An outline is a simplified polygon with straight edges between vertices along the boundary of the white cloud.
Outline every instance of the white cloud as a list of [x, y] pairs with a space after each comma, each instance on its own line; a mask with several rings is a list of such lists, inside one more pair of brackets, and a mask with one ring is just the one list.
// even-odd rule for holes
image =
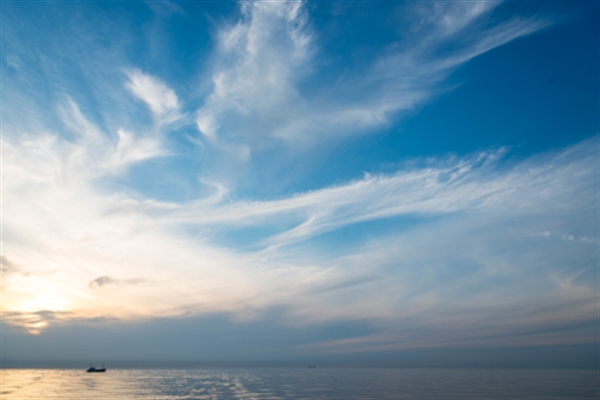
[[[389, 174], [367, 174], [364, 178], [273, 200], [240, 199], [235, 187], [209, 177], [198, 178], [216, 193], [194, 201], [168, 202], [116, 188], [114, 179], [138, 163], [172, 154], [165, 143], [172, 122], [183, 123], [182, 102], [164, 82], [137, 69], [129, 69], [126, 88], [149, 107], [155, 122], [146, 132], [128, 114], [131, 97], [111, 86], [96, 119], [89, 117], [92, 101], [84, 108], [69, 98], [59, 112], [61, 121], [75, 136], [38, 128], [45, 119], [38, 118], [26, 134], [5, 126], [3, 145], [3, 256], [20, 269], [3, 278], [3, 305], [7, 322], [24, 326], [32, 332], [63, 320], [100, 317], [129, 319], [222, 312], [249, 319], [272, 307], [287, 307], [289, 325], [339, 319], [371, 319], [385, 329], [378, 337], [356, 339], [350, 346], [397, 348], [411, 344], [438, 345], [444, 338], [435, 332], [449, 332], [453, 343], [466, 339], [490, 344], [500, 331], [523, 342], [536, 336], [555, 344], [569, 335], [543, 335], [562, 323], [568, 328], [594, 319], [594, 288], [587, 284], [597, 243], [594, 223], [597, 210], [597, 147], [590, 140], [560, 152], [509, 162], [501, 158], [505, 150], [425, 161]], [[452, 69], [481, 54], [543, 27], [541, 22], [515, 19], [483, 29], [479, 23], [497, 3], [485, 2], [431, 4], [435, 12], [418, 26], [408, 45], [393, 44], [362, 71], [352, 71], [308, 95], [302, 91], [302, 79], [312, 73], [319, 40], [303, 2], [243, 2], [241, 21], [219, 31], [212, 90], [196, 115], [196, 125], [208, 140], [204, 173], [211, 172], [211, 157], [231, 167], [231, 160], [249, 161], [251, 152], [284, 140], [296, 146], [360, 133], [384, 126], [398, 113], [424, 103]], [[368, 227], [375, 222], [388, 222], [388, 229], [374, 229], [371, 237], [361, 230], [345, 247], [320, 244], [361, 224]], [[444, 43], [452, 43], [455, 50], [442, 57], [434, 55]], [[121, 113], [126, 116], [103, 126], [102, 117]], [[541, 333], [528, 335], [533, 317]], [[349, 343], [327, 344], [343, 351]], [[587, 332], [570, 337], [585, 340]]]
[[[291, 141], [293, 146], [326, 141], [332, 138], [368, 132], [391, 122], [400, 112], [412, 109], [437, 94], [438, 84], [456, 67], [485, 52], [540, 29], [545, 25], [541, 21], [515, 19], [486, 28], [476, 23], [500, 2], [434, 3], [410, 5], [408, 11], [418, 17], [415, 30], [401, 42], [390, 44], [388, 52], [370, 61], [367, 70], [348, 71], [333, 82], [327, 83], [311, 95], [302, 94], [302, 79], [314, 72], [312, 56], [318, 52], [319, 38], [310, 25], [304, 2], [243, 2], [243, 18], [236, 24], [222, 29], [219, 33], [219, 49], [213, 79], [213, 90], [197, 113], [196, 123], [201, 133], [212, 143], [246, 144], [257, 150], [281, 140]], [[455, 50], [442, 56], [436, 51], [449, 44], [449, 40]]]
[[418, 169], [406, 170], [390, 175], [367, 175], [363, 179], [341, 185], [303, 193], [285, 199], [261, 202], [233, 202], [214, 205], [210, 212], [203, 211], [204, 203], [191, 204], [172, 213], [168, 219], [175, 223], [246, 226], [286, 220], [294, 224], [293, 228], [270, 238], [267, 243], [277, 245], [297, 242], [346, 225], [359, 222], [405, 215], [442, 215], [459, 212], [495, 209], [499, 211], [528, 215], [552, 206], [556, 211], [574, 206], [573, 202], [578, 202], [589, 197], [576, 200], [563, 188], [578, 185], [578, 191], [584, 191], [593, 175], [593, 155], [588, 154], [581, 159], [575, 159], [568, 153], [586, 154], [588, 145], [582, 144], [574, 150], [569, 150], [563, 155], [547, 156], [543, 161], [531, 160], [514, 169], [500, 172], [497, 168], [500, 157], [505, 151], [482, 153], [460, 160], [447, 160]]
[[120, 129], [118, 132], [119, 140], [117, 146], [116, 151], [112, 160], [113, 165], [118, 168], [134, 163], [158, 157], [164, 156], [168, 154], [161, 142], [154, 138], [137, 138], [130, 132]]
[[156, 118], [162, 123], [169, 123], [173, 122], [181, 117], [179, 100], [174, 91], [158, 79], [137, 69], [133, 69], [126, 72], [129, 79], [127, 86], [132, 93], [138, 98], [147, 104]]
[[64, 124], [78, 135], [74, 143], [54, 138], [53, 142], [60, 147], [62, 152], [61, 171], [63, 178], [68, 175], [79, 176], [85, 173], [90, 173], [87, 179], [120, 172], [133, 164], [142, 162], [154, 158], [167, 156], [169, 153], [162, 142], [159, 134], [150, 132], [143, 136], [134, 134], [124, 129], [118, 129], [116, 142], [89, 121], [84, 116], [75, 102], [71, 99], [67, 99], [67, 106], [59, 108]]
[[415, 3], [410, 10], [409, 14], [413, 20], [414, 30], [418, 32], [424, 32], [431, 35], [432, 39], [437, 39], [453, 35], [458, 32], [467, 27], [479, 18], [487, 13], [499, 5], [502, 1], [474, 1], [472, 2], [443, 2]]
[[[374, 319], [385, 325], [389, 335], [408, 338], [396, 327], [409, 320], [417, 330], [435, 323], [450, 328], [465, 318], [465, 302], [475, 302], [474, 314], [493, 307], [500, 314], [519, 304], [529, 303], [534, 316], [548, 298], [553, 298], [552, 325], [568, 319], [570, 301], [585, 304], [594, 300], [591, 289], [581, 280], [594, 248], [581, 240], [551, 242], [553, 236], [532, 236], [529, 232], [545, 232], [557, 223], [579, 232], [569, 233], [578, 237], [594, 236], [587, 225], [574, 223], [595, 209], [596, 153], [589, 141], [558, 153], [538, 156], [507, 167], [495, 152], [466, 158], [441, 160], [390, 175], [368, 175], [357, 181], [268, 202], [231, 201], [222, 186], [212, 198], [181, 204], [136, 199], [98, 187], [89, 179], [95, 166], [82, 164], [68, 171], [70, 179], [60, 179], [63, 154], [61, 141], [49, 135], [17, 144], [4, 140], [4, 255], [23, 272], [5, 277], [4, 310], [30, 314], [42, 310], [67, 313], [60, 318], [102, 317], [143, 318], [191, 313], [228, 312], [249, 318], [272, 306], [289, 306], [289, 323], [362, 318]], [[340, 230], [358, 223], [419, 214], [425, 221], [397, 234], [395, 230], [341, 251], [342, 255], [330, 254], [318, 246], [323, 234]], [[218, 239], [253, 226], [271, 233], [255, 240], [259, 248], [244, 251], [229, 247]], [[115, 277], [124, 282], [145, 282], [138, 285], [108, 285], [92, 290], [89, 283], [100, 277]], [[43, 328], [37, 318], [17, 315], [6, 322], [27, 326], [34, 333]], [[471, 334], [483, 343], [490, 340], [485, 321], [475, 317], [482, 325]], [[528, 327], [525, 315], [510, 326], [516, 334]], [[433, 336], [413, 343], [433, 345], [442, 339]], [[445, 320], [434, 312], [442, 304], [447, 304]], [[520, 251], [513, 247], [523, 239], [531, 242]], [[454, 327], [456, 341], [466, 332]], [[405, 342], [391, 341], [388, 346], [403, 347]], [[585, 321], [589, 313], [582, 312], [576, 321]], [[562, 264], [569, 259], [573, 266]]]
[[[310, 57], [312, 36], [302, 2], [250, 2], [242, 4], [243, 19], [233, 27], [222, 29], [218, 34], [219, 68], [213, 75], [214, 90], [207, 98], [204, 105], [198, 112], [196, 122], [200, 131], [213, 142], [218, 137], [217, 133], [228, 118], [239, 118], [264, 119], [269, 126], [271, 120], [286, 117], [276, 115], [293, 105], [298, 96], [294, 83], [300, 69], [306, 68]], [[251, 132], [241, 132], [242, 135], [256, 135]]]

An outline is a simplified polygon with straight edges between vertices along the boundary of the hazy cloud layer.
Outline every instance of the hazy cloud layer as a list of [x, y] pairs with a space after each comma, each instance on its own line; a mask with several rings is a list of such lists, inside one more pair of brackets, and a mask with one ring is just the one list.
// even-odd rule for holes
[[[122, 41], [107, 49], [93, 35], [67, 40], [57, 32], [55, 40], [71, 43], [63, 57], [83, 72], [79, 87], [69, 77], [69, 62], [41, 62], [24, 47], [6, 49], [8, 106], [2, 142], [3, 192], [3, 322], [37, 334], [75, 322], [148, 321], [217, 316], [245, 328], [262, 320], [282, 329], [343, 325], [349, 333], [315, 334], [311, 340], [285, 344], [307, 351], [324, 353], [381, 352], [413, 348], [473, 345], [516, 346], [592, 343], [596, 335], [597, 292], [593, 277], [597, 266], [597, 136], [573, 145], [525, 157], [514, 156], [510, 148], [405, 160], [386, 173], [366, 173], [360, 178], [269, 196], [241, 195], [239, 178], [247, 168], [261, 176], [280, 166], [277, 159], [259, 166], [253, 155], [274, 148], [296, 160], [310, 159], [312, 151], [358, 135], [375, 134], [444, 91], [449, 74], [475, 57], [550, 25], [541, 19], [491, 17], [500, 2], [409, 3], [404, 11], [412, 18], [406, 34], [387, 43], [371, 59], [325, 84], [307, 88], [319, 71], [320, 36], [305, 2], [242, 2], [239, 20], [214, 20], [214, 46], [207, 69], [177, 86], [159, 74], [131, 63]], [[169, 16], [183, 16], [182, 8], [155, 3], [150, 8]], [[277, 185], [266, 178], [260, 185]], [[7, 38], [20, 37], [9, 29]], [[42, 82], [49, 87], [36, 93]]]
[[[244, 320], [265, 307], [280, 304], [290, 307], [291, 321], [315, 321], [336, 318], [373, 318], [395, 324], [407, 318], [423, 320], [418, 324], [433, 324], [441, 304], [446, 308], [439, 324], [458, 324], [457, 338], [464, 338], [465, 322], [458, 322], [493, 308], [503, 315], [519, 304], [528, 304], [528, 313], [502, 326], [504, 330], [530, 328], [534, 315], [544, 327], [574, 319], [583, 323], [594, 319], [595, 289], [586, 284], [586, 275], [593, 273], [596, 243], [593, 223], [588, 222], [595, 209], [596, 158], [595, 139], [560, 152], [531, 158], [512, 165], [495, 153], [438, 161], [390, 175], [366, 176], [360, 180], [275, 201], [251, 202], [216, 198], [181, 204], [154, 202], [101, 192], [84, 182], [91, 172], [81, 168], [67, 171], [68, 181], [55, 172], [64, 164], [56, 138], [21, 147], [4, 143], [5, 168], [11, 171], [5, 183], [5, 203], [13, 211], [7, 221], [5, 251], [16, 263], [50, 274], [46, 277], [7, 276], [6, 305], [19, 310], [25, 304], [46, 309], [67, 307], [72, 314], [83, 312], [88, 316], [141, 317], [145, 315], [175, 315], [186, 312], [228, 311]], [[420, 217], [424, 222], [399, 231], [391, 230], [335, 256], [318, 245], [328, 235], [357, 225], [401, 217]], [[245, 252], [218, 241], [218, 231], [230, 234], [254, 227], [269, 228], [270, 234], [247, 238], [255, 250]], [[143, 285], [123, 285], [140, 281], [113, 279], [124, 274], [150, 279]], [[42, 203], [18, 201], [25, 192], [35, 193]], [[420, 334], [409, 343], [426, 340]], [[97, 296], [87, 288], [103, 289]], [[540, 310], [549, 308], [547, 319]], [[579, 312], [573, 315], [571, 303]], [[59, 294], [68, 289], [69, 297]], [[100, 300], [102, 309], [93, 307]], [[190, 227], [197, 233], [188, 236]]]

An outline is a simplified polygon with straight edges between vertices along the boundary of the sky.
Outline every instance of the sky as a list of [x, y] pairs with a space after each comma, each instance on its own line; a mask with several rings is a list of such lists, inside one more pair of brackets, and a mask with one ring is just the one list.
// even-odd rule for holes
[[337, 362], [409, 365], [564, 366], [597, 367], [598, 320], [599, 10], [595, 1], [548, 2], [480, 1], [443, 2], [261, 1], [221, 2], [3, 1], [1, 5], [2, 239], [2, 361], [6, 366], [96, 362], [131, 363]]

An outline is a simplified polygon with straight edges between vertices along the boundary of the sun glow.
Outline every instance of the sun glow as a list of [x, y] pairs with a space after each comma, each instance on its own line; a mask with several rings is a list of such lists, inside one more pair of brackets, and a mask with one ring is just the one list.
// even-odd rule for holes
[[59, 320], [70, 314], [77, 305], [69, 296], [65, 295], [66, 291], [63, 285], [55, 285], [55, 281], [49, 276], [38, 276], [24, 273], [8, 277], [11, 283], [3, 288], [3, 316], [6, 322], [25, 328], [30, 334], [38, 334], [52, 322]]

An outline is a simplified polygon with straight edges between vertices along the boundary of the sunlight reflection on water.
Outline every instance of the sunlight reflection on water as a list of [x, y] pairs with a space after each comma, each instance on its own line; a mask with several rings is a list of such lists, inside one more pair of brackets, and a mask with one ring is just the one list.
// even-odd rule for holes
[[62, 369], [2, 369], [2, 399], [188, 399], [432, 399], [598, 399], [597, 370], [510, 370], [371, 368], [276, 368], [267, 368], [193, 369], [143, 369], [137, 370], [115, 369], [99, 374], [87, 374], [84, 370]]

